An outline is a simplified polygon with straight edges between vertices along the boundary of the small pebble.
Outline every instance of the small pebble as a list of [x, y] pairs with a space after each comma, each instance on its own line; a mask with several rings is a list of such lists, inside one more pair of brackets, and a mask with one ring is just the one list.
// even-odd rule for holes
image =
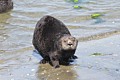
[[5, 40], [6, 38], [7, 37], [2, 38]]
[[119, 69], [116, 69], [116, 71], [119, 71]]
[[78, 21], [73, 21], [76, 22]]
[[89, 65], [88, 68], [91, 69], [92, 67], [94, 67]]
[[14, 75], [10, 73], [10, 76], [12, 76]]
[[58, 78], [57, 78], [58, 80], [60, 79]]
[[43, 75], [46, 73], [41, 73]]
[[111, 23], [116, 23], [114, 21]]
[[50, 76], [49, 74], [48, 77]]
[[28, 77], [30, 74], [27, 74]]
[[72, 76], [76, 78], [78, 76], [76, 75]]
[[31, 71], [35, 71], [35, 69], [31, 69]]
[[68, 69], [66, 72], [70, 72]]

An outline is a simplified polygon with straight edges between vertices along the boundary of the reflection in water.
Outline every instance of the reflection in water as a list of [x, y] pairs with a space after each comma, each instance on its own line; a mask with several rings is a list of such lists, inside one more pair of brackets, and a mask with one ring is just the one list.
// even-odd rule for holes
[[6, 13], [4, 13], [0, 14], [0, 25], [1, 27], [1, 23], [5, 23], [7, 20], [8, 19], [11, 17], [10, 12]]
[[98, 24], [106, 21], [100, 18], [96, 18], [95, 20], [97, 20], [93, 23], [96, 24]]
[[[37, 73], [36, 72], [38, 78], [40, 79], [38, 80], [77, 80], [77, 76], [76, 71], [75, 71], [72, 69], [76, 66], [74, 65], [72, 65], [72, 64], [68, 66], [64, 66], [60, 65], [60, 68], [55, 68], [57, 69], [53, 68], [49, 63], [47, 64], [39, 64], [38, 70]], [[37, 58], [39, 60], [43, 59], [42, 58], [38, 53], [38, 51], [36, 50], [33, 51], [33, 56]]]
[[7, 39], [8, 37], [7, 33], [6, 35], [7, 31], [7, 28], [5, 28], [5, 25], [7, 25], [7, 20], [11, 17], [10, 13], [2, 13], [4, 14], [0, 14], [0, 42], [1, 42]]
[[41, 64], [38, 69], [37, 74], [37, 78], [38, 76], [39, 80], [77, 80], [77, 76], [76, 71], [73, 70], [74, 65], [73, 67], [73, 65], [67, 66], [62, 66], [59, 68], [55, 69], [48, 64], [42, 64], [44, 65]]

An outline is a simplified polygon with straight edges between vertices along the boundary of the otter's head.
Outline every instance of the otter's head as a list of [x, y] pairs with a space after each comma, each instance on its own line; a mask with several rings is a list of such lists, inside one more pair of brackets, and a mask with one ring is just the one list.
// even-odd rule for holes
[[64, 35], [66, 36], [61, 37], [59, 41], [59, 46], [61, 49], [62, 50], [75, 50], [77, 46], [78, 42], [78, 41], [75, 37], [68, 35]]

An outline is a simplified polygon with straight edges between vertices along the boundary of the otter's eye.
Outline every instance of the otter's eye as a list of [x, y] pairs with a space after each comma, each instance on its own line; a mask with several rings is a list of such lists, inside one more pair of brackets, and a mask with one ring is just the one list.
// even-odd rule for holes
[[72, 38], [73, 43], [76, 39], [74, 38]]
[[75, 42], [75, 39], [71, 40], [74, 42]]
[[64, 42], [67, 42], [65, 39]]

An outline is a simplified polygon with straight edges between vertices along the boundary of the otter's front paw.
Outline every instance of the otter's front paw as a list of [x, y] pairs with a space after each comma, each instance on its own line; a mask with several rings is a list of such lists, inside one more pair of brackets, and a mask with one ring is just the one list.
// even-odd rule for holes
[[49, 62], [44, 59], [43, 58], [40, 62], [40, 64], [44, 64]]
[[78, 57], [74, 55], [73, 54], [72, 59], [78, 59]]

